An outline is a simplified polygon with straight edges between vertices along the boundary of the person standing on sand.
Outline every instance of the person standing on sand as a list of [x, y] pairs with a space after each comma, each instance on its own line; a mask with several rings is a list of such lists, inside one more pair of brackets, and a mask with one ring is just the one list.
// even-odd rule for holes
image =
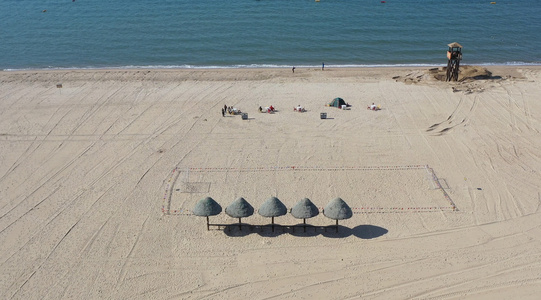
[[224, 108], [221, 109], [222, 117], [225, 117], [225, 112]]
[[292, 67], [292, 71], [294, 74], [295, 70], [295, 67]]
[[322, 71], [323, 71], [325, 66], [324, 62], [322, 62]]

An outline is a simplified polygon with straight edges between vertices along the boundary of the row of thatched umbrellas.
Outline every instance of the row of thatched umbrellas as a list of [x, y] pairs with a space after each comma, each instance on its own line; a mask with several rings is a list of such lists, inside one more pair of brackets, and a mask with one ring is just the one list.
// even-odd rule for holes
[[[352, 211], [345, 201], [340, 198], [334, 198], [323, 210], [323, 214], [330, 219], [336, 220], [336, 231], [338, 231], [338, 220], [348, 219], [352, 217]], [[272, 230], [274, 232], [274, 218], [287, 214], [287, 208], [277, 197], [272, 197], [262, 204], [258, 211], [261, 216], [271, 218]], [[206, 197], [198, 202], [192, 211], [194, 215], [206, 217], [207, 221], [207, 230], [209, 230], [209, 216], [219, 215], [222, 211], [222, 207], [211, 197]], [[297, 203], [289, 212], [297, 219], [303, 219], [304, 231], [306, 231], [306, 219], [314, 217], [319, 214], [319, 210], [308, 198], [304, 198]], [[244, 198], [239, 197], [225, 209], [225, 213], [231, 217], [239, 219], [239, 229], [241, 229], [241, 219], [253, 215], [254, 209]]]

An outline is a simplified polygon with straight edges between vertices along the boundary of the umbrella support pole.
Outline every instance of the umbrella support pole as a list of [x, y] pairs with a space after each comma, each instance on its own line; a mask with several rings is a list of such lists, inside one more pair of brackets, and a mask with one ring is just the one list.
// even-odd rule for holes
[[303, 221], [304, 227], [303, 225], [304, 229], [304, 232], [306, 232], [306, 220], [304, 217]]
[[336, 220], [336, 232], [338, 232], [338, 220]]
[[209, 218], [210, 217], [206, 216], [207, 224], [207, 231], [211, 230], [210, 229], [209, 222]]
[[272, 224], [272, 232], [274, 232], [274, 217], [272, 217], [272, 222], [271, 220]]
[[239, 230], [242, 230], [241, 225], [241, 218], [239, 218]]

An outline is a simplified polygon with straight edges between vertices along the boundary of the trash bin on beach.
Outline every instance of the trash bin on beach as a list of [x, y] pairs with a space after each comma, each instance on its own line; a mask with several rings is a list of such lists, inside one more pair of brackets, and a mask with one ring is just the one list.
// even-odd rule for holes
[[248, 118], [248, 113], [243, 113], [241, 114], [242, 120], [247, 120]]
[[326, 119], [327, 117], [327, 113], [322, 112], [321, 114], [320, 112], [320, 119]]

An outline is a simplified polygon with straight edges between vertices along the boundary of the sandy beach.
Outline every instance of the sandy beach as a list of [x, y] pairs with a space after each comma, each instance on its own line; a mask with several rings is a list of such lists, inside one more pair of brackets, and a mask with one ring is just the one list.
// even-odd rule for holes
[[[76, 70], [0, 72], [0, 299], [483, 299], [537, 299], [541, 291], [541, 100], [541, 66], [488, 67], [490, 75], [451, 83], [436, 80], [428, 68], [302, 68], [290, 69]], [[306, 196], [320, 208], [339, 196], [353, 209], [353, 218], [341, 221], [338, 233], [323, 228], [335, 223], [321, 214], [306, 222], [312, 225], [306, 233], [287, 227], [271, 232], [270, 227], [214, 227], [207, 231], [205, 219], [190, 213], [196, 202], [209, 195], [224, 208], [242, 195], [256, 209], [271, 196], [277, 196], [289, 209]], [[339, 96], [352, 105], [347, 111], [324, 105]], [[248, 119], [220, 113], [225, 104], [248, 113]], [[236, 224], [237, 220], [222, 213], [209, 219], [213, 224]], [[256, 213], [242, 222], [262, 226], [272, 222]], [[295, 225], [303, 222], [288, 215], [274, 219], [276, 224]], [[275, 114], [259, 113], [258, 107], [275, 106]], [[292, 110], [299, 104], [308, 111], [301, 113]], [[378, 111], [366, 110], [373, 103], [382, 108]]]

